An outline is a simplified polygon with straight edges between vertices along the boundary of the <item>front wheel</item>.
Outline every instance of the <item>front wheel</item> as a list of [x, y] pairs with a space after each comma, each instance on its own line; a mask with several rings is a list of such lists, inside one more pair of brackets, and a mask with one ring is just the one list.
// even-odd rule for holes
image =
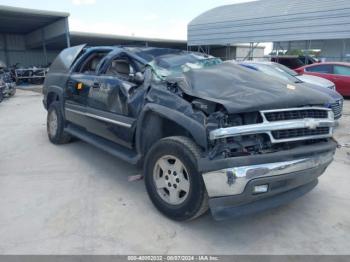
[[175, 220], [181, 221], [195, 219], [207, 211], [208, 207], [208, 197], [202, 177], [197, 168], [197, 161], [200, 155], [200, 149], [192, 140], [186, 137], [169, 137], [160, 140], [153, 146], [146, 156], [144, 168], [145, 182], [147, 191], [151, 200], [158, 210], [168, 217]]

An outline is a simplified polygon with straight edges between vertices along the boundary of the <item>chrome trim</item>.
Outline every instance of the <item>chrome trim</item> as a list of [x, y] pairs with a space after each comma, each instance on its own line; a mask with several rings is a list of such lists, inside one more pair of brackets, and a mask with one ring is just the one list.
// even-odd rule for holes
[[[269, 136], [272, 143], [278, 143], [292, 141], [298, 141], [302, 140], [311, 139], [325, 138], [332, 137], [333, 133], [333, 128], [336, 124], [334, 120], [334, 115], [331, 109], [326, 108], [314, 107], [307, 107], [303, 108], [297, 108], [274, 110], [270, 110], [260, 111], [263, 121], [262, 123], [249, 125], [229, 127], [227, 128], [221, 128], [211, 131], [209, 135], [210, 140], [214, 140], [222, 138], [234, 137], [239, 136], [245, 135], [262, 134], [266, 134]], [[271, 122], [266, 119], [265, 114], [272, 112], [294, 111], [307, 110], [323, 110], [328, 112], [328, 117], [322, 119], [314, 118], [310, 118], [291, 120], [275, 121]], [[307, 128], [312, 130], [319, 127], [329, 127], [330, 129], [329, 134], [320, 135], [316, 135], [292, 138], [284, 139], [275, 139], [271, 132], [275, 131], [293, 129], [298, 129]]]
[[203, 174], [204, 181], [209, 197], [216, 197], [242, 194], [246, 186], [251, 180], [259, 178], [276, 176], [296, 172], [310, 169], [324, 165], [329, 165], [333, 159], [333, 152], [312, 157], [288, 161], [249, 166], [245, 166], [233, 168], [228, 168]]
[[66, 111], [72, 112], [77, 114], [84, 115], [85, 117], [85, 112], [80, 111], [68, 108], [65, 108]]
[[263, 113], [278, 112], [291, 111], [308, 110], [322, 110], [329, 111], [329, 109], [324, 107], [316, 106], [308, 106], [304, 107], [290, 108], [277, 109], [265, 110], [260, 111]]
[[99, 116], [86, 112], [84, 112], [68, 108], [65, 108], [65, 110], [71, 112], [85, 116], [99, 120], [110, 123], [125, 127], [129, 128], [133, 125], [129, 124], [115, 120], [112, 119]]

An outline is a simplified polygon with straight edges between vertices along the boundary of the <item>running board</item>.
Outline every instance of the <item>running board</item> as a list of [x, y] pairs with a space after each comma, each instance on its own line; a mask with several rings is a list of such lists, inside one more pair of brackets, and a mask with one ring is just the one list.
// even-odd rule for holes
[[138, 164], [141, 158], [138, 154], [131, 150], [100, 137], [83, 130], [72, 125], [68, 125], [64, 130], [65, 131], [71, 135], [80, 139], [96, 147], [105, 151], [110, 154], [127, 162], [134, 165]]

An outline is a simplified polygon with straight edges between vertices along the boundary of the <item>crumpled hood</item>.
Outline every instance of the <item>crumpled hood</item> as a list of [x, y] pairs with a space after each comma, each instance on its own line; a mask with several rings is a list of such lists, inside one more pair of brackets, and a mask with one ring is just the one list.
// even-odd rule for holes
[[193, 69], [182, 74], [181, 77], [172, 78], [168, 77], [168, 82], [177, 82], [179, 86], [186, 94], [199, 98], [218, 103], [223, 105], [229, 113], [233, 113], [250, 112], [262, 110], [287, 108], [305, 106], [322, 106], [328, 104], [331, 99], [328, 95], [314, 90], [306, 86], [299, 84], [293, 85], [287, 82], [284, 82], [243, 67], [231, 62], [225, 62], [221, 64], [201, 69]]

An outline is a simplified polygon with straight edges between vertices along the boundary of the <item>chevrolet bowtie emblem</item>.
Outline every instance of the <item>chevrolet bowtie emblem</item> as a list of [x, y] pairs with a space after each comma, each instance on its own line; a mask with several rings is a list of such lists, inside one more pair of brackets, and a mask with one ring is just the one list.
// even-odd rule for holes
[[313, 130], [317, 129], [317, 128], [319, 125], [317, 121], [313, 119], [305, 119], [305, 122], [306, 128]]

